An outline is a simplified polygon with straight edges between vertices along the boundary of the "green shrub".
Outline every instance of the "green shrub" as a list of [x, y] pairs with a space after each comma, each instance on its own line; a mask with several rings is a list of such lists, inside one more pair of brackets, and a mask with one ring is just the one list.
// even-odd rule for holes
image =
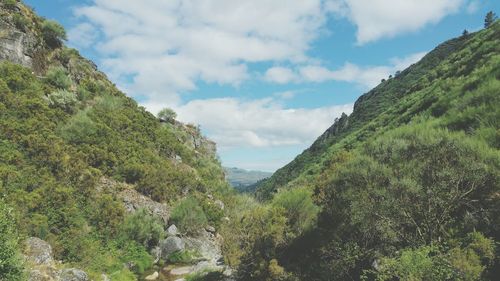
[[319, 208], [314, 203], [312, 199], [312, 192], [304, 188], [295, 188], [278, 193], [273, 199], [272, 204], [275, 207], [284, 209], [287, 216], [288, 224], [291, 230], [290, 236], [294, 237], [298, 236], [314, 224]]
[[202, 208], [199, 203], [196, 199], [192, 197], [188, 197], [180, 201], [174, 209], [173, 209], [171, 217], [172, 220], [181, 231], [181, 232], [189, 234], [194, 234], [201, 230], [207, 223], [207, 218]]
[[61, 47], [64, 40], [67, 40], [67, 36], [64, 27], [57, 22], [52, 20], [45, 20], [42, 24], [42, 33], [44, 40], [50, 47], [55, 48]]
[[24, 32], [28, 30], [28, 26], [30, 23], [29, 19], [28, 19], [24, 16], [21, 14], [17, 14], [17, 13], [13, 15], [13, 20], [14, 24], [19, 30], [24, 31]]
[[87, 111], [80, 111], [72, 117], [69, 121], [60, 128], [60, 135], [67, 141], [71, 143], [77, 144], [88, 143], [93, 143], [96, 139], [97, 134], [98, 130], [97, 124], [88, 116]]
[[169, 262], [179, 264], [190, 264], [194, 262], [199, 256], [199, 254], [195, 252], [187, 250], [183, 250], [185, 251], [181, 251], [175, 252], [169, 255], [167, 259]]
[[140, 209], [133, 214], [127, 217], [124, 222], [120, 230], [121, 236], [127, 240], [133, 240], [147, 248], [150, 248], [158, 244], [159, 241], [164, 238], [164, 229], [162, 224], [159, 219], [156, 218], [151, 215], [144, 209]]
[[78, 101], [76, 95], [72, 92], [62, 89], [60, 89], [53, 92], [48, 96], [49, 104], [51, 106], [60, 108], [68, 113], [72, 113], [75, 109], [75, 107]]
[[24, 280], [23, 267], [23, 260], [21, 257], [19, 248], [19, 240], [13, 215], [13, 210], [8, 207], [1, 198], [0, 201], [0, 275], [3, 280], [13, 281]]
[[163, 108], [158, 114], [158, 118], [168, 121], [171, 121], [176, 119], [177, 115], [175, 111], [169, 108]]
[[7, 9], [12, 10], [18, 9], [17, 8], [18, 1], [16, 0], [3, 0], [3, 4]]
[[72, 82], [66, 70], [62, 67], [53, 67], [48, 70], [46, 75], [46, 79], [48, 83], [55, 87], [59, 89], [63, 89], [67, 90], [71, 87], [72, 83]]

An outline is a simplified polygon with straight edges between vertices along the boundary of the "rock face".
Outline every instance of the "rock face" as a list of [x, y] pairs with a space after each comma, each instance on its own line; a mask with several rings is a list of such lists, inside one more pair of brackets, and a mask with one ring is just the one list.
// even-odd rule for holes
[[168, 226], [168, 221], [170, 217], [170, 210], [168, 206], [155, 201], [148, 197], [141, 194], [135, 190], [133, 186], [123, 183], [117, 182], [111, 179], [102, 176], [96, 188], [98, 192], [107, 192], [111, 193], [115, 195], [123, 201], [125, 209], [128, 213], [133, 213], [140, 209], [144, 209], [150, 214], [160, 219], [164, 223], [165, 227]]
[[180, 238], [175, 236], [171, 236], [160, 242], [160, 244], [161, 254], [162, 258], [166, 260], [171, 254], [185, 249], [185, 245], [184, 241]]
[[38, 238], [34, 237], [29, 237], [26, 242], [26, 254], [29, 261], [36, 265], [51, 265], [54, 261], [52, 257], [52, 247], [46, 242]]
[[183, 238], [185, 244], [185, 248], [188, 250], [194, 251], [200, 254], [203, 259], [208, 262], [212, 265], [217, 265], [222, 256], [220, 244], [220, 238], [207, 231], [201, 231], [197, 237], [187, 237]]
[[37, 42], [34, 36], [20, 31], [3, 20], [0, 20], [0, 60], [7, 60], [28, 67], [32, 67], [32, 57], [35, 51], [36, 46]]
[[82, 271], [77, 269], [71, 268], [69, 269], [63, 269], [60, 274], [59, 276], [61, 281], [88, 281], [90, 280], [85, 272]]
[[157, 217], [161, 219], [164, 225], [168, 225], [168, 221], [170, 217], [170, 211], [168, 207], [164, 204], [154, 201], [148, 197], [141, 194], [131, 188], [127, 188], [118, 193], [118, 197], [122, 199], [125, 206], [126, 211], [132, 213], [140, 209], [144, 209], [148, 211], [152, 215]]

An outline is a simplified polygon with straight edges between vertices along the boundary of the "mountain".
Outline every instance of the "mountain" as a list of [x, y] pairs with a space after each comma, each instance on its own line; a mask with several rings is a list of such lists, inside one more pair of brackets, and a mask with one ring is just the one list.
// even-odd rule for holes
[[[293, 239], [277, 242], [272, 250], [251, 254], [252, 260], [266, 260], [265, 255], [269, 255], [269, 266], [279, 265], [291, 280], [496, 280], [500, 275], [499, 248], [494, 245], [500, 241], [499, 205], [500, 198], [500, 20], [484, 29], [446, 41], [427, 54], [422, 60], [381, 83], [356, 101], [353, 112], [348, 116], [344, 114], [307, 149], [290, 163], [259, 184], [256, 193], [261, 202], [274, 205], [278, 202], [300, 202], [292, 206], [305, 206], [306, 197], [300, 197], [300, 192], [310, 195], [319, 209], [315, 223], [310, 223], [308, 227], [297, 228]], [[294, 223], [308, 221], [297, 215], [309, 213], [304, 207], [299, 213], [290, 215]], [[258, 270], [249, 263], [245, 269], [251, 272]], [[278, 235], [270, 236], [276, 239], [283, 238]]]
[[[484, 81], [479, 77], [471, 75], [478, 66], [485, 64], [493, 64], [491, 72], [495, 75], [495, 62], [490, 60], [498, 53], [498, 22], [489, 29], [478, 34], [470, 34], [446, 41], [424, 56], [422, 60], [399, 73], [393, 78], [385, 79], [376, 87], [360, 97], [355, 103], [353, 111], [349, 116], [344, 114], [329, 128], [307, 149], [288, 164], [275, 172], [272, 177], [260, 183], [257, 190], [261, 199], [269, 199], [277, 190], [294, 186], [306, 185], [316, 178], [329, 163], [330, 159], [339, 151], [345, 149], [350, 150], [392, 128], [416, 122], [423, 115], [429, 115], [429, 118], [443, 119], [456, 112], [459, 117], [442, 126], [454, 130], [473, 130], [480, 124], [471, 124], [475, 118], [472, 112], [468, 115], [460, 111], [460, 107], [472, 107], [462, 99], [463, 92], [475, 90]], [[497, 121], [495, 108], [491, 108], [485, 115], [495, 125]], [[443, 80], [447, 80], [456, 87], [462, 86], [462, 92], [456, 90], [451, 93], [448, 86], [442, 86]], [[486, 42], [484, 47], [480, 42]], [[490, 102], [490, 107], [496, 104]]]
[[224, 167], [225, 175], [226, 173], [226, 178], [232, 186], [236, 189], [241, 192], [253, 192], [255, 184], [261, 180], [269, 177], [273, 174], [269, 172], [257, 171], [252, 171], [241, 169], [234, 167], [232, 168]]
[[[221, 256], [213, 235], [204, 228], [216, 231], [224, 215], [224, 201], [231, 196], [231, 188], [225, 180], [223, 170], [217, 158], [215, 143], [205, 138], [196, 126], [183, 124], [174, 120], [160, 120], [123, 93], [90, 61], [82, 57], [77, 50], [64, 46], [65, 30], [58, 23], [37, 16], [32, 9], [15, 0], [0, 1], [0, 270], [0, 280], [25, 280], [24, 271], [26, 267], [31, 280], [101, 280], [103, 275], [113, 280], [135, 280], [161, 260], [178, 260], [177, 256], [171, 258], [172, 243], [184, 249], [185, 239], [191, 241], [182, 253], [183, 263], [203, 259], [207, 266], [212, 266]], [[28, 256], [29, 262], [23, 262], [21, 252]], [[170, 228], [175, 223], [179, 234]], [[190, 259], [196, 251], [197, 258]], [[61, 269], [71, 267], [75, 270]]]

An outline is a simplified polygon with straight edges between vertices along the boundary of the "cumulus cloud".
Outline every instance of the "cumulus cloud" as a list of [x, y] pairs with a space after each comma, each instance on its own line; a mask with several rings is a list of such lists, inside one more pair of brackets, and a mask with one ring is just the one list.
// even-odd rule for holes
[[[317, 35], [318, 31], [325, 23], [327, 11], [324, 0], [306, 0], [288, 1], [285, 5], [278, 1], [256, 0], [237, 1], [227, 0], [150, 0], [140, 1], [94, 0], [93, 3], [76, 9], [75, 14], [83, 23], [70, 31], [72, 43], [82, 46], [93, 46], [100, 52], [105, 70], [113, 74], [113, 78], [125, 82], [124, 86], [135, 94], [145, 95], [150, 98], [162, 98], [176, 101], [178, 93], [195, 89], [197, 80], [213, 83], [236, 85], [249, 78], [247, 63], [271, 61], [277, 62], [281, 61], [298, 62], [307, 60], [306, 52]], [[100, 34], [99, 43], [92, 45], [94, 37], [80, 37], [79, 34], [91, 34], [98, 31]], [[287, 80], [286, 76], [279, 77], [280, 73], [275, 73], [277, 79]], [[77, 38], [85, 38], [84, 43]]]
[[368, 1], [364, 0], [333, 0], [329, 6], [331, 10], [342, 16], [347, 17], [351, 22], [357, 26], [357, 40], [358, 44], [363, 44], [377, 40], [381, 38], [393, 37], [403, 33], [416, 31], [429, 24], [436, 23], [446, 16], [457, 12], [466, 2], [466, 0], [374, 0]]
[[285, 108], [272, 98], [268, 98], [248, 101], [236, 98], [219, 98], [217, 99], [193, 100], [184, 105], [175, 108], [178, 114], [179, 119], [185, 122], [200, 124], [203, 129], [210, 134], [211, 138], [215, 140], [219, 146], [225, 149], [237, 146], [256, 147], [261, 147], [306, 144], [310, 143], [322, 133], [344, 112], [348, 114], [352, 111], [352, 104], [340, 105], [311, 109], [302, 108], [292, 109]]
[[377, 86], [382, 78], [385, 78], [399, 70], [403, 70], [412, 64], [420, 60], [427, 52], [420, 52], [401, 58], [396, 57], [389, 60], [389, 65], [377, 66], [360, 66], [347, 62], [340, 68], [336, 70], [331, 70], [320, 65], [308, 65], [300, 66], [295, 69], [280, 67], [273, 67], [267, 70], [265, 77], [267, 81], [278, 83], [283, 83], [283, 81], [300, 83], [309, 82], [319, 83], [327, 81], [340, 81], [356, 83], [367, 89]]

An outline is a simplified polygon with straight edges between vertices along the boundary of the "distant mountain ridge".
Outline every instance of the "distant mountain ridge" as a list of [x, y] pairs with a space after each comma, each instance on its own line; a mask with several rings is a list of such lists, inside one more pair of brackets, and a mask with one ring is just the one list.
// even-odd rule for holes
[[224, 167], [226, 178], [232, 186], [236, 189], [241, 192], [253, 192], [255, 189], [255, 184], [264, 179], [269, 177], [274, 173], [261, 171], [251, 170], [247, 170], [234, 167]]

